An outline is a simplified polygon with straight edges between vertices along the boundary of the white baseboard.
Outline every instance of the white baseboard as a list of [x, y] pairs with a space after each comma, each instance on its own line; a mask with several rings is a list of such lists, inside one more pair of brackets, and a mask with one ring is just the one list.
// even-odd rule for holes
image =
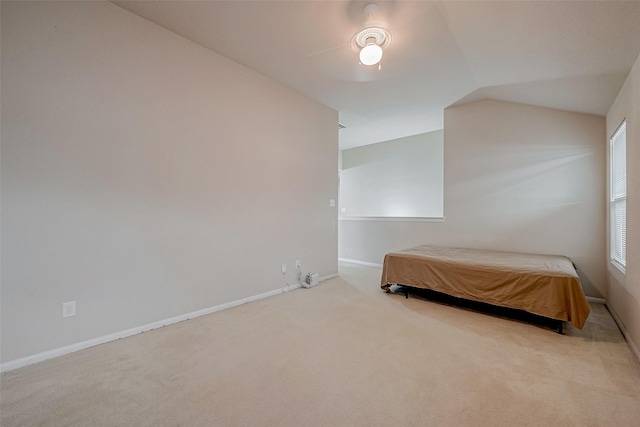
[[[0, 372], [5, 372], [84, 349], [141, 333], [183, 321], [195, 318], [230, 308], [254, 301], [284, 293], [295, 289], [300, 288], [301, 284], [296, 283], [291, 285], [285, 285], [281, 288], [245, 298], [222, 304], [144, 325], [74, 344], [62, 347], [0, 364]], [[321, 277], [320, 281], [326, 280], [338, 276], [338, 274]]]
[[360, 265], [371, 267], [383, 268], [382, 267], [384, 266], [381, 264], [374, 263], [363, 261], [350, 259], [342, 258], [338, 258], [339, 261], [342, 262]]
[[613, 308], [608, 304], [606, 304], [606, 308], [610, 313], [621, 331], [629, 347], [636, 357], [639, 362], [640, 360], [640, 352], [638, 348], [632, 340], [625, 328], [624, 325]]
[[594, 297], [586, 296], [586, 300], [591, 303], [591, 302], [595, 303], [606, 304], [606, 300], [603, 298]]
[[[329, 275], [326, 276], [323, 276], [318, 279], [319, 281], [320, 282], [332, 279], [333, 278], [339, 277], [339, 274], [337, 273]], [[298, 286], [300, 286], [299, 284]]]

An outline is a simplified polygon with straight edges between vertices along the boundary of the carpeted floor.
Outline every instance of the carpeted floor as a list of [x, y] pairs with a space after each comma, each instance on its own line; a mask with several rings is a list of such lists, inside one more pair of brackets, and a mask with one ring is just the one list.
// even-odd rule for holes
[[340, 276], [310, 289], [297, 290], [5, 373], [1, 376], [0, 419], [1, 426], [440, 426], [600, 426], [640, 426], [640, 367], [604, 306], [592, 303], [592, 312], [583, 331], [565, 324], [566, 336], [545, 327], [414, 297], [386, 294], [379, 289], [380, 269], [346, 265], [341, 265]]

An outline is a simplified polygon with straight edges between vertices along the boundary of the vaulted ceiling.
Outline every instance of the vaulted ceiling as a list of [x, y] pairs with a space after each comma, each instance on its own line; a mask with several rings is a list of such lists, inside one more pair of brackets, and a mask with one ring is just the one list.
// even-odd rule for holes
[[[114, 1], [117, 5], [294, 89], [339, 112], [340, 121], [348, 127], [339, 131], [340, 147], [344, 149], [443, 128], [443, 109], [452, 104], [490, 98], [600, 115], [606, 113], [640, 52], [640, 1], [377, 1], [378, 9], [374, 17], [366, 17], [363, 10], [368, 1]], [[359, 30], [375, 22], [390, 31], [393, 40], [385, 50], [380, 70], [359, 64], [357, 52], [350, 46], [350, 40]]]

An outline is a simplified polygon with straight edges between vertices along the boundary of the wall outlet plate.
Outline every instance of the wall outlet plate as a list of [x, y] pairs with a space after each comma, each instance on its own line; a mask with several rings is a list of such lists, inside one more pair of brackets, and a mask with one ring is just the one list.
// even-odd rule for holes
[[76, 303], [77, 302], [74, 301], [70, 302], [63, 302], [62, 307], [62, 316], [63, 318], [75, 316], [76, 314]]

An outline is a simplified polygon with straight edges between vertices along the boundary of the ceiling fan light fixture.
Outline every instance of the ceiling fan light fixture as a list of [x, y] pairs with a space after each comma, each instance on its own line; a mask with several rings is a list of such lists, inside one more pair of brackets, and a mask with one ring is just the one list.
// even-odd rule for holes
[[382, 58], [383, 54], [383, 49], [375, 43], [370, 43], [360, 50], [359, 56], [360, 62], [364, 65], [374, 65], [380, 62]]
[[354, 50], [359, 51], [359, 57], [361, 64], [369, 66], [377, 64], [381, 61], [383, 54], [383, 49], [390, 43], [391, 37], [390, 33], [385, 29], [377, 27], [368, 27], [356, 33], [352, 39], [351, 44]]

